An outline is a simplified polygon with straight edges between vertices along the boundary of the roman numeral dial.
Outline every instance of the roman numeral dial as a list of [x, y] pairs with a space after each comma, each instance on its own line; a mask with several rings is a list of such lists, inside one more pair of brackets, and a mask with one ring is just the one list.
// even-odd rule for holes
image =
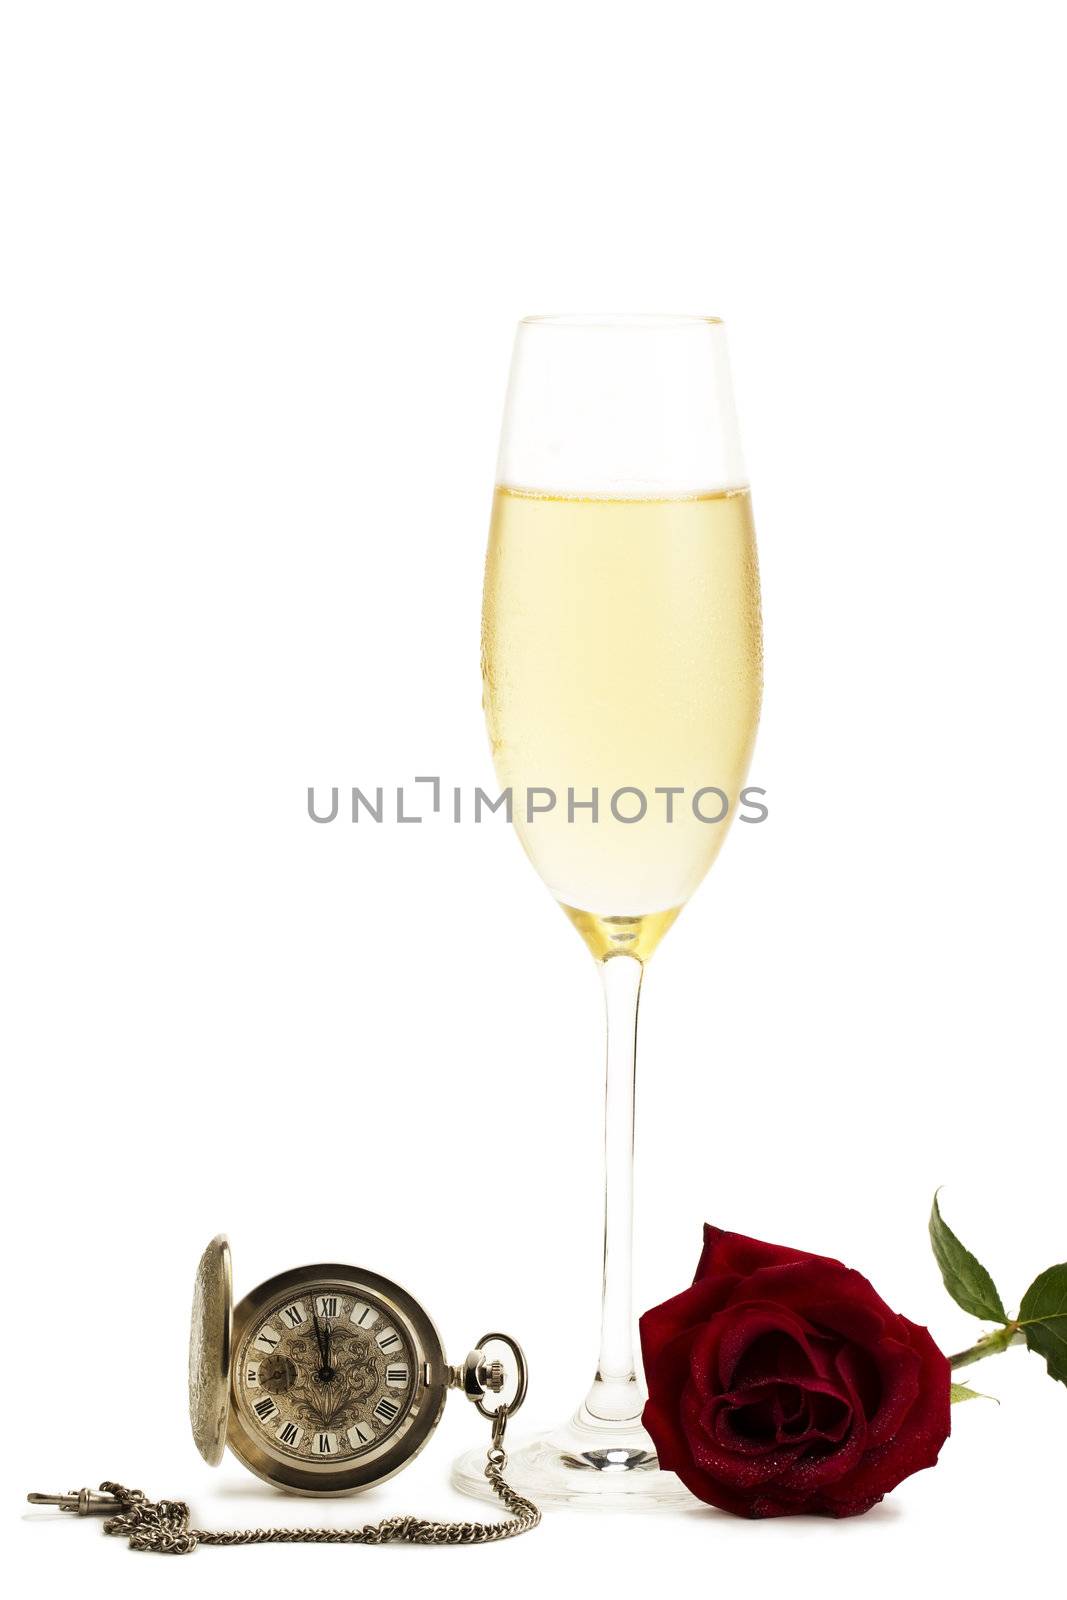
[[382, 1449], [418, 1417], [422, 1357], [399, 1310], [366, 1293], [333, 1284], [292, 1282], [287, 1295], [262, 1306], [241, 1335], [233, 1371], [238, 1414], [259, 1449], [271, 1457], [301, 1462], [311, 1474], [330, 1471]]

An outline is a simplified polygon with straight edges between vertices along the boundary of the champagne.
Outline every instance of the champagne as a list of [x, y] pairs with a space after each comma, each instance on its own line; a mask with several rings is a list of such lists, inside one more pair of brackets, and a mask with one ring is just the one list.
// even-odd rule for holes
[[[598, 957], [621, 951], [647, 957], [712, 864], [737, 811], [761, 708], [762, 656], [758, 569], [749, 493], [739, 490], [687, 498], [615, 500], [559, 497], [497, 488], [485, 578], [482, 651], [485, 710], [498, 778], [513, 793], [513, 821], [535, 868]], [[720, 822], [721, 800], [711, 789], [725, 793], [729, 810]], [[588, 808], [596, 790], [597, 814]]]

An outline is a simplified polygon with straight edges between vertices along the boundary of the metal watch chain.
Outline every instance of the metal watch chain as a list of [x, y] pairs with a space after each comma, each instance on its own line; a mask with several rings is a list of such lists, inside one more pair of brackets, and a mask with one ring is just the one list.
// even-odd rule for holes
[[189, 1528], [189, 1507], [184, 1501], [149, 1501], [143, 1493], [106, 1480], [97, 1494], [85, 1489], [63, 1496], [29, 1494], [30, 1503], [58, 1505], [62, 1510], [81, 1515], [104, 1514], [104, 1533], [128, 1538], [131, 1549], [179, 1555], [193, 1552], [199, 1545], [235, 1546], [265, 1544], [384, 1544], [396, 1542], [424, 1545], [471, 1545], [498, 1542], [519, 1536], [537, 1526], [542, 1519], [539, 1509], [507, 1483], [504, 1476], [507, 1459], [503, 1444], [508, 1409], [502, 1406], [492, 1413], [492, 1439], [487, 1454], [485, 1477], [513, 1520], [489, 1523], [471, 1522], [439, 1522], [411, 1516], [396, 1516], [356, 1528], [318, 1527], [212, 1530]]

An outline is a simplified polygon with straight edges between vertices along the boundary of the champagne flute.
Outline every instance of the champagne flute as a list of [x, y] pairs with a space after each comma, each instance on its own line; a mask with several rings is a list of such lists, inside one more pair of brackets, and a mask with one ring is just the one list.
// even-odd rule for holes
[[[719, 319], [670, 316], [528, 317], [518, 327], [506, 404], [485, 579], [482, 650], [485, 710], [497, 776], [512, 797], [512, 819], [529, 858], [598, 961], [606, 999], [605, 1233], [601, 1346], [593, 1384], [570, 1422], [510, 1453], [509, 1479], [542, 1503], [637, 1506], [676, 1503], [690, 1498], [675, 1476], [661, 1471], [643, 1427], [631, 1294], [632, 1174], [636, 1025], [643, 966], [711, 866], [737, 809], [757, 730], [762, 680], [759, 580], [751, 507], [735, 418], [723, 327]], [[462, 1457], [454, 1481], [470, 1493], [484, 1492], [483, 1462]]]

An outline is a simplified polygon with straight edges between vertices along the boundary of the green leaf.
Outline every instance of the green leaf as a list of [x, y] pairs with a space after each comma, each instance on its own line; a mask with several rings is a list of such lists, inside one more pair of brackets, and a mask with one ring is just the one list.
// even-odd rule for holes
[[1024, 1295], [1019, 1311], [1019, 1324], [1029, 1349], [1045, 1358], [1049, 1375], [1067, 1384], [1067, 1261], [1049, 1268], [1038, 1276]]
[[978, 1398], [990, 1399], [999, 1406], [999, 1401], [994, 1397], [986, 1395], [964, 1384], [952, 1383], [950, 1387], [950, 1403], [955, 1404]]
[[942, 1219], [935, 1192], [929, 1225], [931, 1243], [947, 1292], [961, 1308], [980, 1319], [1006, 1324], [1009, 1320], [998, 1292], [988, 1272], [962, 1244]]

